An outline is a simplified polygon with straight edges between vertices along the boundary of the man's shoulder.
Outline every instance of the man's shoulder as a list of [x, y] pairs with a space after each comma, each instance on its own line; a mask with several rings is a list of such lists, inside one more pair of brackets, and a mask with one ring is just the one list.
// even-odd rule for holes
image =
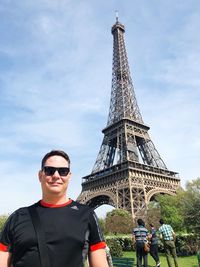
[[164, 224], [164, 227], [168, 229], [171, 229], [172, 228], [171, 225], [167, 224]]
[[17, 209], [11, 213], [8, 217], [6, 221], [6, 222], [5, 226], [6, 224], [10, 225], [14, 225], [16, 223], [21, 221], [22, 219], [27, 217], [28, 211], [27, 207], [21, 207]]
[[148, 230], [143, 226], [141, 227], [137, 227], [133, 228], [133, 231], [136, 232], [144, 231], [147, 232]]
[[171, 225], [167, 224], [162, 224], [164, 225], [160, 226], [159, 231], [161, 231], [163, 229], [172, 229]]
[[156, 234], [156, 232], [157, 232], [155, 228], [154, 228], [150, 230], [151, 234]]
[[25, 207], [21, 207], [15, 210], [11, 215], [11, 216], [15, 216], [20, 215], [27, 214], [28, 208], [27, 206], [23, 206]]

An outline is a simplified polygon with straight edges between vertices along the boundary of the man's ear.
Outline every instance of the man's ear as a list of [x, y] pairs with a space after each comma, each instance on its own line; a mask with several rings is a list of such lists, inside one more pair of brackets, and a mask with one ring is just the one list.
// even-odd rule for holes
[[68, 179], [70, 182], [71, 178], [72, 173], [70, 171], [68, 175]]
[[42, 179], [42, 171], [41, 169], [38, 173], [38, 176], [40, 183]]

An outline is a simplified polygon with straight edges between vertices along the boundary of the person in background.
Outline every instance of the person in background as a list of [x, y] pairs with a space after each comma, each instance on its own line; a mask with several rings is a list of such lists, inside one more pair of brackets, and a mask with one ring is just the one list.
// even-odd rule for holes
[[[106, 245], [99, 227], [97, 218], [95, 213], [89, 206], [83, 205], [70, 199], [67, 194], [68, 187], [71, 176], [69, 156], [63, 151], [57, 150], [52, 150], [43, 157], [40, 169], [38, 175], [42, 191], [42, 199], [31, 206], [39, 216], [41, 229], [43, 230], [47, 247], [47, 257], [51, 263], [51, 267], [83, 267], [86, 259], [88, 256], [90, 267], [108, 267], [105, 249]], [[28, 207], [24, 207], [17, 210], [9, 217], [0, 236], [0, 267], [41, 267], [39, 252], [36, 234], [30, 215]]]
[[[136, 251], [137, 263], [137, 267], [140, 267], [145, 266], [143, 267], [148, 267], [148, 253], [144, 251], [144, 242], [147, 242], [148, 236], [149, 236], [148, 231], [145, 227], [145, 224], [143, 220], [142, 219], [138, 219], [137, 222], [138, 226], [133, 229], [132, 236], [133, 245], [136, 245]], [[142, 261], [143, 259], [143, 264], [145, 265], [142, 265]]]
[[175, 267], [178, 267], [177, 257], [175, 243], [175, 238], [176, 236], [174, 231], [171, 225], [165, 224], [163, 219], [160, 219], [159, 222], [161, 225], [159, 229], [160, 237], [161, 240], [163, 241], [165, 252], [168, 265], [168, 267], [172, 267], [171, 260], [170, 261], [171, 256], [173, 257], [174, 261]]
[[159, 259], [158, 250], [158, 238], [156, 232], [156, 230], [153, 224], [150, 224], [150, 228], [151, 227], [149, 234], [150, 232], [150, 255], [152, 256], [156, 263], [156, 267], [159, 267], [161, 264]]

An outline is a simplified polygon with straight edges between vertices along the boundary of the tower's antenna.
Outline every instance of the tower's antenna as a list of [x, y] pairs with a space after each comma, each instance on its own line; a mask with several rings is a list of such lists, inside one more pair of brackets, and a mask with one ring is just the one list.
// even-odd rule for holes
[[116, 18], [116, 22], [118, 22], [118, 10], [115, 11]]

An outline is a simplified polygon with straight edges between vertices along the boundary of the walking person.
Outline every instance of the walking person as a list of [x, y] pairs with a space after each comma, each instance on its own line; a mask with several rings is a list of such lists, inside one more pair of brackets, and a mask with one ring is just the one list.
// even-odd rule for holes
[[165, 224], [163, 219], [160, 219], [159, 222], [161, 225], [159, 229], [160, 235], [160, 239], [163, 241], [165, 252], [168, 265], [168, 267], [172, 267], [171, 260], [171, 255], [173, 258], [175, 267], [178, 267], [177, 257], [175, 243], [175, 238], [176, 236], [174, 231], [171, 225]]
[[[148, 267], [148, 253], [144, 251], [144, 242], [147, 242], [148, 235], [148, 231], [145, 227], [145, 224], [143, 220], [142, 219], [138, 219], [137, 222], [138, 226], [137, 227], [133, 229], [132, 237], [133, 243], [133, 245], [136, 245], [136, 251], [137, 263], [137, 267], [143, 267], [141, 266]], [[143, 261], [143, 266], [142, 263], [142, 259]]]
[[150, 255], [152, 256], [156, 263], [156, 267], [160, 267], [161, 265], [159, 258], [158, 251], [158, 239], [157, 235], [156, 230], [153, 224], [150, 224], [151, 229], [150, 230], [150, 237], [151, 235], [150, 242]]
[[[44, 260], [52, 267], [83, 267], [86, 259], [88, 256], [90, 267], [108, 267], [105, 250], [106, 244], [100, 231], [97, 218], [94, 212], [90, 207], [78, 203], [70, 199], [67, 195], [67, 190], [71, 175], [70, 166], [70, 160], [68, 155], [64, 151], [54, 150], [45, 155], [42, 160], [41, 167], [38, 174], [39, 180], [41, 184], [42, 194], [42, 199], [31, 206], [18, 209], [8, 218], [0, 237], [0, 267], [40, 267]], [[40, 257], [44, 251], [45, 257]], [[39, 244], [43, 244], [43, 248]], [[35, 217], [37, 219], [35, 224]]]

